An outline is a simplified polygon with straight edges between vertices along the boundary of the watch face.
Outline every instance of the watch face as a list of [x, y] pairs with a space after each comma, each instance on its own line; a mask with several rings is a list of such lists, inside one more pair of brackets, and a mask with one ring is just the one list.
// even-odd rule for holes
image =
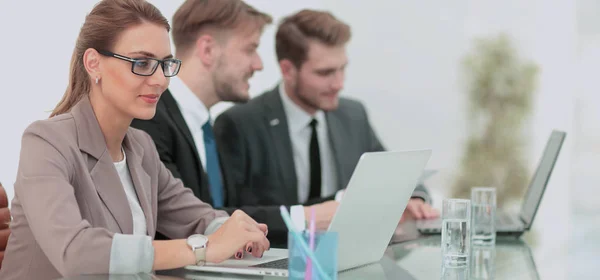
[[189, 245], [193, 247], [203, 247], [206, 243], [208, 240], [208, 238], [206, 236], [198, 234], [197, 234], [190, 236], [187, 240], [188, 245]]

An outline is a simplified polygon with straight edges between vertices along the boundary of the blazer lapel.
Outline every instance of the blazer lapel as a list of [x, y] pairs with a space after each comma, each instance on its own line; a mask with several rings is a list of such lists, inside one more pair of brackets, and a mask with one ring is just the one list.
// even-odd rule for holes
[[265, 112], [265, 119], [270, 135], [272, 139], [272, 143], [274, 148], [278, 166], [281, 166], [280, 170], [281, 178], [284, 183], [283, 187], [286, 189], [286, 200], [292, 204], [298, 204], [297, 180], [292, 149], [287, 120], [277, 86], [275, 89], [269, 92], [265, 93], [265, 106], [267, 109]]
[[96, 164], [90, 172], [92, 180], [101, 199], [109, 210], [119, 226], [120, 229], [123, 234], [133, 234], [133, 227], [132, 212], [129, 206], [125, 192], [109, 152], [104, 152]]
[[142, 146], [132, 138], [129, 132], [124, 140], [124, 148], [127, 158], [127, 163], [138, 199], [145, 216], [147, 228], [147, 234], [150, 236], [154, 236], [155, 230], [153, 215], [152, 216], [153, 210], [151, 206], [151, 178], [142, 167], [142, 160], [144, 152]]
[[346, 138], [344, 129], [343, 124], [338, 115], [334, 112], [327, 112], [326, 116], [328, 131], [328, 135], [331, 143], [333, 158], [334, 156], [336, 174], [338, 179], [337, 182], [338, 186], [338, 190], [345, 188], [344, 182], [342, 182], [341, 178], [346, 178], [343, 173], [342, 163], [346, 162], [343, 157], [344, 153], [345, 147], [343, 147], [347, 141], [343, 140], [348, 138]]
[[90, 164], [91, 168], [90, 172], [92, 180], [101, 199], [108, 209], [117, 223], [122, 233], [129, 234], [133, 234], [133, 222], [131, 212], [126, 195], [111, 157], [107, 150], [104, 138], [90, 103], [89, 99], [86, 95], [72, 110], [72, 114], [76, 123], [79, 149], [94, 158]]

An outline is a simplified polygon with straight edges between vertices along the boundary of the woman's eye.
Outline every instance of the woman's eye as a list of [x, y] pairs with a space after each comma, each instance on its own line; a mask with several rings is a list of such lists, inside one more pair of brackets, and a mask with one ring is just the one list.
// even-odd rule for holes
[[148, 68], [150, 66], [150, 62], [146, 60], [139, 60], [135, 62], [136, 66], [135, 64], [136, 67], [144, 69], [144, 68]]

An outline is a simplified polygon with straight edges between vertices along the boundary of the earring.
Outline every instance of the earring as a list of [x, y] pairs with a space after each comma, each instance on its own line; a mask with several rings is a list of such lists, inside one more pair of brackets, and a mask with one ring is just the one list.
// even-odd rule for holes
[[98, 84], [99, 78], [97, 77], [96, 76], [95, 83]]

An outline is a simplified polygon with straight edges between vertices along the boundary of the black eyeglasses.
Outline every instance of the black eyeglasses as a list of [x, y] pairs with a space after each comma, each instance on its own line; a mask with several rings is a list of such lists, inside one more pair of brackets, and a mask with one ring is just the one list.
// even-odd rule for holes
[[142, 58], [136, 59], [113, 53], [109, 51], [99, 50], [98, 52], [102, 55], [112, 57], [131, 62], [132, 66], [131, 70], [134, 74], [142, 76], [150, 76], [154, 74], [157, 69], [159, 64], [162, 66], [163, 73], [165, 77], [172, 77], [177, 75], [181, 66], [181, 61], [177, 59], [173, 58], [169, 58], [162, 60], [157, 59], [153, 58]]

